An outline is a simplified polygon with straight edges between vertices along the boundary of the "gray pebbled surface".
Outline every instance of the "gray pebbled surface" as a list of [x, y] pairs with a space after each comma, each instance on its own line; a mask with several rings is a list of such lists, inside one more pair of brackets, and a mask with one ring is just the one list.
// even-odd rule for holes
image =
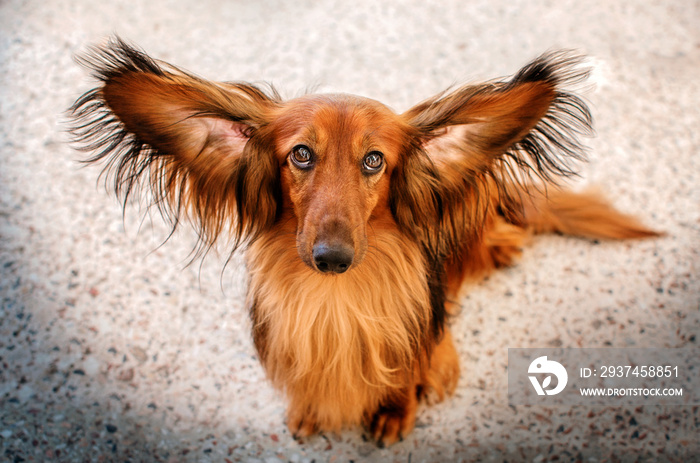
[[[700, 22], [698, 1], [557, 1], [330, 2], [120, 1], [7, 1], [0, 2], [0, 457], [10, 461], [260, 461], [646, 461], [680, 461], [698, 458], [699, 407], [572, 408], [507, 406], [507, 347], [698, 347], [700, 287], [700, 111]], [[383, 450], [363, 442], [357, 429], [295, 443], [284, 426], [284, 400], [266, 382], [250, 340], [244, 305], [245, 272], [239, 255], [223, 269], [224, 257], [211, 254], [203, 263], [186, 266], [194, 236], [184, 228], [161, 247], [168, 230], [156, 215], [132, 205], [123, 216], [115, 199], [105, 193], [96, 168], [80, 168], [79, 155], [67, 145], [62, 113], [92, 82], [71, 56], [115, 32], [151, 53], [211, 79], [273, 82], [288, 97], [312, 88], [369, 95], [401, 111], [452, 84], [507, 75], [547, 49], [579, 48], [591, 57], [595, 87], [586, 94], [596, 118], [597, 133], [579, 183], [601, 186], [620, 208], [669, 233], [653, 241], [598, 244], [564, 237], [540, 237], [526, 250], [520, 264], [467, 289], [453, 327], [463, 370], [456, 396], [438, 406], [420, 408], [417, 428], [404, 442]]]

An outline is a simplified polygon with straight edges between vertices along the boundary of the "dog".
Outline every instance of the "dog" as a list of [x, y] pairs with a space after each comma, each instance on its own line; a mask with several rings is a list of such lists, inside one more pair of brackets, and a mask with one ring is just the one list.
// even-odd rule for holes
[[288, 397], [287, 424], [294, 438], [361, 424], [380, 446], [392, 444], [413, 430], [419, 400], [440, 401], [454, 392], [461, 370], [447, 323], [463, 282], [515, 262], [530, 234], [552, 232], [597, 239], [645, 238], [659, 235], [593, 193], [574, 193], [558, 187], [561, 179], [575, 175], [575, 163], [585, 158], [580, 139], [591, 134], [592, 119], [584, 100], [566, 89], [587, 79], [581, 56], [569, 51], [548, 52], [528, 64], [509, 79], [453, 88], [398, 114], [375, 100], [343, 94], [308, 94], [285, 102], [274, 89], [241, 82], [214, 83], [154, 59], [117, 37], [104, 44], [77, 59], [92, 70], [100, 85], [79, 98], [70, 110], [71, 130], [79, 148], [95, 153], [85, 162], [101, 164], [125, 205], [130, 196], [146, 194], [175, 228], [185, 218], [196, 228], [204, 253], [224, 238], [232, 249], [246, 247], [249, 284], [247, 299], [255, 348], [270, 381]]

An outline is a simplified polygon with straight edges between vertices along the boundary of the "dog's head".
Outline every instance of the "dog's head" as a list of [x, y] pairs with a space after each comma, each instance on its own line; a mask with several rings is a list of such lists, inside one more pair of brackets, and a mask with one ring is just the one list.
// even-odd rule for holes
[[389, 213], [391, 176], [397, 164], [405, 158], [415, 136], [415, 130], [400, 117], [383, 105], [375, 101], [344, 95], [312, 95], [293, 100], [283, 105], [270, 125], [276, 159], [280, 167], [280, 182], [283, 206], [292, 209], [297, 221], [297, 248], [302, 261], [320, 272], [342, 273], [361, 262], [368, 248], [368, 229], [371, 219]]
[[577, 135], [589, 129], [590, 116], [580, 99], [559, 89], [561, 83], [586, 76], [574, 70], [579, 61], [566, 54], [550, 54], [532, 62], [509, 81], [467, 86], [436, 96], [400, 115], [374, 100], [344, 95], [310, 95], [283, 102], [274, 91], [266, 93], [252, 85], [211, 83], [151, 58], [118, 40], [82, 59], [95, 70], [103, 84], [78, 100], [72, 109], [75, 136], [86, 149], [99, 151], [90, 161], [106, 158], [114, 178], [116, 192], [127, 195], [146, 179], [160, 208], [177, 225], [182, 211], [187, 211], [198, 227], [204, 244], [211, 245], [220, 235], [231, 232], [236, 244], [270, 231], [285, 216], [296, 220], [296, 243], [301, 261], [320, 272], [338, 274], [360, 265], [368, 249], [368, 237], [374, 225], [391, 223], [435, 256], [444, 256], [478, 232], [478, 217], [484, 213], [488, 185], [522, 180], [529, 172], [541, 177], [569, 174], [565, 158], [578, 155]]

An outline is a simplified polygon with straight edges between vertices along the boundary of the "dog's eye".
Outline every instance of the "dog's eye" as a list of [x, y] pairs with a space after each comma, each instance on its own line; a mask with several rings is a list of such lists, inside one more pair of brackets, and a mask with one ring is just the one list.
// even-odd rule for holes
[[296, 145], [292, 150], [290, 157], [292, 161], [295, 166], [301, 169], [305, 169], [311, 167], [313, 164], [313, 155], [311, 151], [307, 146], [303, 145]]
[[377, 151], [373, 151], [368, 153], [363, 160], [363, 166], [364, 170], [368, 173], [375, 173], [379, 171], [383, 165], [383, 154]]

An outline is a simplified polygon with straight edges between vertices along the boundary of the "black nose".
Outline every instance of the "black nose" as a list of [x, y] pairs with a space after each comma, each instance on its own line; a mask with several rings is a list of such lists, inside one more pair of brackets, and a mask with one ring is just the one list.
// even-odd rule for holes
[[313, 256], [316, 267], [319, 271], [326, 273], [330, 272], [335, 273], [342, 273], [348, 270], [353, 262], [354, 254], [354, 248], [343, 244], [330, 244], [321, 242], [314, 245], [313, 250]]

